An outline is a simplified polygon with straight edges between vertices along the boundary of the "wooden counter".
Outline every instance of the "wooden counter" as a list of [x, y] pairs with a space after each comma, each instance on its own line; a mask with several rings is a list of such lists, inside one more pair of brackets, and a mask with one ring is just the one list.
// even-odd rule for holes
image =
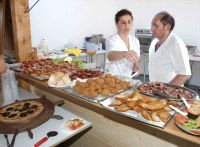
[[92, 103], [80, 98], [74, 96], [68, 93], [61, 89], [48, 87], [47, 82], [45, 81], [40, 81], [23, 75], [19, 73], [16, 73], [17, 76], [34, 86], [31, 91], [39, 95], [47, 95], [47, 98], [52, 101], [56, 101], [60, 99], [64, 99], [66, 104], [62, 107], [89, 121], [93, 124], [93, 128], [86, 134], [74, 142], [71, 146], [81, 146], [94, 147], [110, 146], [108, 147], [117, 146], [141, 146], [139, 147], [146, 146], [165, 146], [169, 147], [173, 146], [183, 146], [187, 147], [200, 146], [200, 137], [190, 135], [180, 130], [175, 126], [174, 121], [174, 117], [170, 120], [164, 129], [152, 126], [141, 122], [109, 111], [105, 109], [99, 104]]

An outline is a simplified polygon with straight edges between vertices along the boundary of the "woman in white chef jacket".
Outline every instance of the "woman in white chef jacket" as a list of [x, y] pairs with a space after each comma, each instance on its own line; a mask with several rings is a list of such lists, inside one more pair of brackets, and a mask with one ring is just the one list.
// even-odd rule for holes
[[118, 11], [115, 16], [115, 21], [116, 27], [118, 32], [108, 38], [106, 44], [107, 56], [106, 63], [106, 67], [112, 74], [117, 75], [121, 75], [125, 76], [130, 77], [134, 69], [139, 74], [141, 70], [138, 62], [140, 53], [140, 49], [139, 40], [131, 33], [132, 31], [133, 21], [133, 17], [131, 12], [125, 9], [121, 9], [123, 10]]
[[149, 77], [151, 82], [157, 81], [160, 82], [168, 83], [178, 85], [182, 85], [189, 79], [191, 75], [191, 71], [189, 61], [188, 52], [186, 47], [182, 40], [171, 31], [173, 30], [175, 23], [174, 18], [169, 14], [166, 12], [160, 12], [153, 18], [152, 23], [151, 30], [155, 38], [152, 42], [150, 46], [149, 53]]

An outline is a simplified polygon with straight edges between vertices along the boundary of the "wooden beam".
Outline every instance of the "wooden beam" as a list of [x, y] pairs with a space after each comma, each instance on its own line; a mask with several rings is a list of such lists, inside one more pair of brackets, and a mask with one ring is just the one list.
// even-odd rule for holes
[[15, 53], [16, 54], [16, 58], [18, 62], [26, 60], [31, 60], [32, 58], [32, 50], [31, 37], [30, 22], [30, 18], [29, 13], [25, 12], [29, 7], [29, 0], [10, 0], [10, 2], [12, 21], [13, 33]]
[[[31, 36], [30, 23], [30, 19], [29, 12], [26, 12], [29, 7], [29, 0], [10, 0], [10, 4], [12, 21], [13, 34], [14, 44], [15, 53], [17, 62], [20, 62], [26, 60], [32, 60], [32, 51]], [[27, 83], [23, 81], [20, 81], [20, 87], [29, 91], [30, 91], [30, 85]]]

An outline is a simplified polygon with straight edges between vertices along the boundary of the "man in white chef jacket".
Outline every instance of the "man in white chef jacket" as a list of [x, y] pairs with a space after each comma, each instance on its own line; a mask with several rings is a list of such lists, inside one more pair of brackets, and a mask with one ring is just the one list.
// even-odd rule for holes
[[149, 77], [151, 82], [155, 82], [155, 81], [173, 84], [178, 85], [182, 85], [189, 79], [191, 75], [191, 71], [189, 61], [188, 52], [186, 47], [182, 40], [172, 32], [173, 28], [174, 28], [175, 24], [174, 18], [169, 14], [166, 12], [160, 12], [153, 18], [152, 23], [151, 30], [155, 38], [152, 42], [149, 49]]

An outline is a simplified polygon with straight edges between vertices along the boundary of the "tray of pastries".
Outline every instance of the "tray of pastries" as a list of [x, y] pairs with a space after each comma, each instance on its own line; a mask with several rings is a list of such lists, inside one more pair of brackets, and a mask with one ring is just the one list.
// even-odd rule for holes
[[107, 98], [132, 88], [134, 84], [134, 80], [127, 77], [120, 76], [116, 76], [109, 73], [108, 73], [101, 76], [94, 78], [84, 79], [80, 79], [74, 80], [72, 86], [64, 90], [76, 96], [80, 97], [89, 101], [97, 103]]
[[142, 122], [156, 126], [163, 128], [170, 119], [175, 112], [169, 107], [169, 105], [173, 105], [175, 107], [180, 107], [182, 103], [178, 102], [164, 99], [153, 98], [149, 96], [144, 95], [139, 92], [139, 90], [132, 89], [127, 91], [126, 91], [113, 97], [111, 97], [105, 100], [100, 102], [101, 104], [104, 108], [119, 114], [122, 115], [129, 117]]

